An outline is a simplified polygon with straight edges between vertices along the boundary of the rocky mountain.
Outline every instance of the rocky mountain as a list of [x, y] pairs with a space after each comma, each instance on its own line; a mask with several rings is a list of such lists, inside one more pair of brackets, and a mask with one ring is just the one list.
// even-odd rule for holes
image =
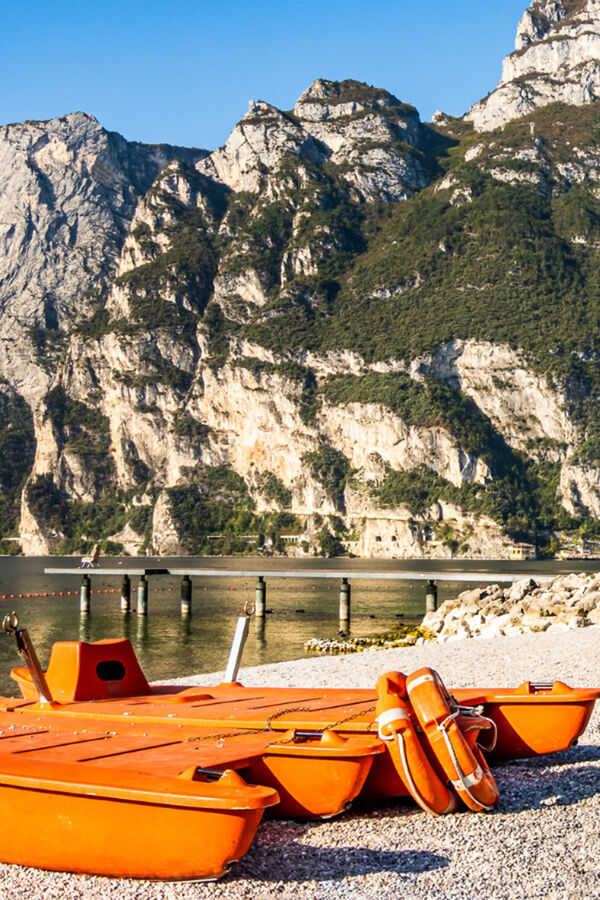
[[518, 26], [514, 52], [505, 58], [501, 80], [493, 92], [474, 106], [466, 117], [480, 131], [492, 130], [513, 119], [555, 102], [579, 106], [600, 99], [600, 0], [534, 0], [525, 12]]
[[[1, 531], [3, 552], [78, 552], [100, 538], [112, 552], [197, 553], [224, 552], [351, 553], [362, 556], [507, 556], [515, 540], [529, 540], [548, 550], [559, 535], [600, 536], [600, 291], [597, 256], [600, 245], [600, 103], [565, 94], [562, 101], [513, 109], [503, 92], [509, 78], [462, 121], [439, 115], [433, 124], [422, 123], [416, 110], [386, 91], [357, 82], [314, 81], [289, 112], [255, 101], [222, 147], [212, 152], [131, 144], [82, 113], [47, 122], [8, 126], [0, 131], [0, 285]], [[534, 2], [519, 27], [520, 56], [572, 32], [574, 40], [600, 23], [596, 2]], [[492, 131], [494, 109], [506, 115]]]

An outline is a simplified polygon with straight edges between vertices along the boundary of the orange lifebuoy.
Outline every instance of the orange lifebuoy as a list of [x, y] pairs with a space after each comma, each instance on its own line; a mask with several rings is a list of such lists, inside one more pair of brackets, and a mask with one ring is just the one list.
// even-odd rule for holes
[[[498, 802], [499, 792], [482, 752], [474, 741], [468, 740], [460, 726], [466, 720], [461, 716], [461, 724], [457, 721], [461, 715], [460, 709], [446, 689], [438, 673], [426, 666], [406, 678], [406, 690], [413, 709], [429, 743], [442, 769], [465, 804], [474, 811], [491, 810]], [[473, 722], [472, 727], [478, 732], [481, 724]]]
[[439, 815], [452, 812], [457, 808], [457, 797], [454, 791], [443, 783], [429, 761], [417, 734], [411, 718], [410, 706], [407, 700], [405, 677], [401, 672], [389, 672], [378, 679], [376, 687], [378, 698], [376, 708], [376, 714], [380, 738], [385, 742], [397, 772], [411, 795], [421, 808], [434, 815]]

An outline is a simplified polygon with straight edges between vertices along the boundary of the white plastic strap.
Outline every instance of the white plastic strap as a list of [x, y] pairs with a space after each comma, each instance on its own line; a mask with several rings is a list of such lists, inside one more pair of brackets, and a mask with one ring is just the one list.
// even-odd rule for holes
[[456, 782], [452, 782], [459, 792], [463, 790], [475, 804], [488, 811], [492, 811], [492, 806], [487, 805], [473, 795], [470, 788], [482, 780], [483, 772], [477, 782], [470, 781], [479, 769], [481, 773], [481, 769], [478, 764], [476, 770], [470, 775], [464, 775], [461, 769], [449, 736], [444, 726], [448, 720], [447, 719], [437, 727], [443, 736], [449, 754], [453, 763], [458, 779]]
[[452, 784], [457, 790], [463, 787], [472, 787], [479, 784], [482, 780], [483, 776], [483, 772], [480, 766], [478, 764], [476, 768], [470, 775], [462, 775], [462, 780], [453, 781]]
[[435, 680], [434, 676], [430, 674], [425, 674], [407, 683], [407, 688], [408, 692], [425, 683], [434, 682]]
[[400, 719], [409, 721], [410, 717], [406, 710], [402, 708], [393, 708], [383, 712], [378, 716], [376, 720], [378, 724], [378, 735], [381, 740], [386, 741], [390, 741], [394, 739], [394, 733], [387, 735], [382, 735], [382, 730], [383, 726], [390, 724]]

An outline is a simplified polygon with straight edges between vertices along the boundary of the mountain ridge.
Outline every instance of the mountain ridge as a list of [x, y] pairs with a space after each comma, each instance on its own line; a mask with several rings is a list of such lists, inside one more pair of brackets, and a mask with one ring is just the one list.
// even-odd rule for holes
[[[392, 93], [357, 82], [315, 80], [289, 112], [256, 100], [222, 147], [212, 152], [129, 144], [88, 117], [16, 126], [21, 149], [0, 128], [0, 177], [6, 185], [0, 231], [0, 400], [10, 421], [0, 435], [12, 464], [0, 465], [0, 482], [5, 488], [2, 535], [11, 535], [19, 522], [21, 547], [25, 553], [79, 552], [97, 538], [115, 552], [198, 553], [224, 552], [351, 553], [363, 556], [508, 556], [514, 540], [527, 539], [549, 551], [562, 533], [579, 538], [600, 535], [599, 314], [600, 182], [600, 103], [541, 103], [492, 130], [440, 115], [430, 125]], [[541, 45], [555, 28], [579, 28], [588, 4], [535, 1], [520, 26], [522, 50]], [[23, 452], [15, 467], [15, 432]]]
[[560, 102], [580, 106], [600, 99], [600, 3], [596, 0], [534, 0], [519, 21], [514, 51], [504, 59], [502, 76], [496, 90], [471, 108], [466, 117], [478, 131], [489, 131], [553, 102]]

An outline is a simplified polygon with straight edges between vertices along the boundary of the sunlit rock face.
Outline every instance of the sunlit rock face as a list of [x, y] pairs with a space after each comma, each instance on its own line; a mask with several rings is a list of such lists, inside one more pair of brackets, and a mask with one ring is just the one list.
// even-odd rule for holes
[[36, 358], [35, 329], [64, 332], [86, 317], [93, 308], [96, 296], [105, 290], [117, 266], [122, 247], [138, 203], [171, 156], [182, 152], [195, 160], [202, 152], [129, 142], [117, 134], [108, 132], [89, 114], [77, 112], [56, 119], [7, 125], [0, 129], [0, 374], [34, 405], [52, 381], [52, 373]]
[[[507, 193], [524, 188], [545, 200], [586, 185], [598, 191], [600, 163], [592, 150], [555, 148], [527, 132], [517, 147], [488, 134], [459, 140], [420, 122], [417, 111], [388, 92], [356, 82], [318, 79], [288, 112], [254, 101], [223, 146], [213, 152], [132, 144], [81, 112], [48, 122], [5, 126], [0, 132], [0, 395], [24, 399], [31, 410], [26, 477], [15, 493], [22, 549], [28, 554], [71, 551], [102, 536], [128, 552], [193, 553], [194, 530], [210, 519], [213, 530], [274, 531], [268, 516], [280, 514], [278, 551], [298, 556], [323, 552], [323, 535], [351, 554], [381, 558], [507, 557], [512, 541], [505, 517], [492, 515], [516, 470], [521, 498], [545, 476], [557, 505], [573, 516], [600, 518], [600, 470], [578, 454], [587, 434], [575, 412], [588, 401], [584, 386], [543, 369], [532, 353], [487, 328], [470, 327], [478, 296], [510, 276], [501, 315], [517, 315], [521, 288], [519, 258], [482, 266], [485, 245], [472, 249], [483, 214], [471, 213], [489, 182]], [[557, 51], [556, 32], [584, 39], [583, 5], [590, 15], [595, 4], [533, 4], [519, 28], [519, 50], [505, 65], [507, 87], [529, 53]], [[553, 239], [581, 253], [595, 253], [594, 217], [571, 216], [568, 208]], [[419, 349], [394, 350], [409, 329], [427, 334]], [[442, 328], [445, 315], [465, 301], [460, 329]], [[427, 253], [402, 256], [402, 247], [416, 232]], [[429, 302], [441, 284], [445, 306], [433, 312]], [[468, 257], [476, 260], [475, 272], [455, 273]], [[578, 355], [582, 366], [595, 362], [593, 347]], [[382, 321], [389, 322], [378, 344], [369, 339]], [[480, 107], [481, 115], [493, 115], [493, 97]], [[362, 324], [351, 340], [352, 316]]]
[[409, 196], [428, 182], [419, 154], [421, 140], [418, 112], [412, 107], [400, 102], [387, 91], [369, 88], [357, 82], [334, 82], [318, 79], [302, 94], [291, 112], [284, 112], [262, 101], [251, 102], [248, 111], [235, 128], [225, 144], [197, 165], [198, 171], [216, 179], [235, 191], [264, 191], [278, 193], [271, 176], [288, 154], [316, 164], [327, 162], [347, 168], [343, 175], [362, 198], [369, 200], [398, 200]]
[[511, 120], [554, 102], [582, 105], [600, 98], [600, 0], [534, 0], [519, 22], [514, 52], [505, 58], [500, 83], [490, 95], [474, 105], [466, 117], [479, 132], [492, 130]]

